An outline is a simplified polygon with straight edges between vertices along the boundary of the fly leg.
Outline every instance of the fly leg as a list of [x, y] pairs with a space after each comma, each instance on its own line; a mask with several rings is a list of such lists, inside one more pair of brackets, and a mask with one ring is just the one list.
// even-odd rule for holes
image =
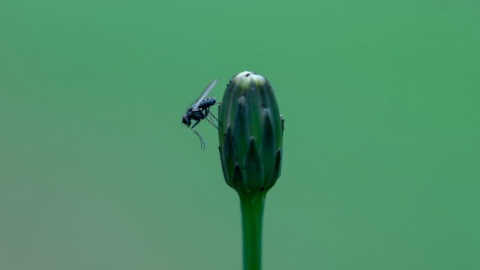
[[206, 147], [205, 142], [203, 138], [197, 131], [192, 129], [193, 132], [199, 137], [201, 145], [201, 149], [204, 150], [205, 150]]
[[[213, 114], [215, 113], [211, 113], [211, 115], [217, 122], [218, 124], [219, 122], [218, 118]], [[217, 128], [218, 130], [218, 125]]]
[[218, 119], [212, 114], [214, 113], [210, 113], [209, 115], [209, 110], [207, 107], [205, 110], [205, 118], [211, 125], [217, 129], [218, 129], [218, 125], [215, 124], [213, 120], [209, 119], [208, 116], [212, 116], [218, 123]]
[[[216, 121], [218, 123], [217, 128], [218, 130], [218, 126], [220, 126], [222, 124], [214, 114], [215, 113], [211, 113], [211, 115]], [[216, 103], [220, 106], [222, 102], [221, 102]]]
[[191, 129], [193, 133], [194, 132], [199, 138], [201, 145], [201, 149], [205, 150], [205, 142], [202, 136], [195, 130], [193, 128], [200, 123], [200, 120], [195, 120], [196, 122], [192, 125]]
[[211, 119], [207, 118], [205, 118], [211, 125], [217, 129], [218, 129], [218, 127]]
[[191, 128], [192, 129], [201, 122], [198, 120], [194, 120], [196, 121]]

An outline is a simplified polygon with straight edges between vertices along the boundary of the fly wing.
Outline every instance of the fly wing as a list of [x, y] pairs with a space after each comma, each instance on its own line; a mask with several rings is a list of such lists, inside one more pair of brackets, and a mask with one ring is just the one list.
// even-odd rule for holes
[[213, 81], [207, 86], [198, 99], [192, 106], [193, 111], [194, 110], [198, 109], [198, 107], [202, 100], [204, 100], [211, 91], [214, 88], [218, 81], [218, 79], [216, 79]]

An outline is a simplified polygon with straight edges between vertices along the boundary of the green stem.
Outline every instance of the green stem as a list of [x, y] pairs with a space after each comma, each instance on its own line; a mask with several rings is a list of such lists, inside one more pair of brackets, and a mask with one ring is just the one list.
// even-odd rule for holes
[[243, 252], [244, 270], [261, 270], [262, 223], [264, 204], [266, 192], [260, 192], [256, 194], [240, 194], [242, 218], [243, 238]]

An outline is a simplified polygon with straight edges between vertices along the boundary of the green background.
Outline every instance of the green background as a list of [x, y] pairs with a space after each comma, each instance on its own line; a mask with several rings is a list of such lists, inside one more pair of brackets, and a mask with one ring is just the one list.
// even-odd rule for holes
[[212, 79], [221, 79], [212, 95], [220, 99], [230, 77], [246, 69], [262, 74], [272, 81], [285, 122], [283, 174], [267, 197], [264, 221], [263, 269], [480, 269], [480, 165], [480, 93], [480, 1], [472, 1], [187, 1], [22, 1], [2, 0], [0, 14], [0, 269], [241, 269], [241, 233], [238, 195], [224, 183], [218, 156], [216, 130], [204, 122], [197, 128], [207, 142], [207, 151], [201, 151], [197, 137], [180, 123], [183, 113]]

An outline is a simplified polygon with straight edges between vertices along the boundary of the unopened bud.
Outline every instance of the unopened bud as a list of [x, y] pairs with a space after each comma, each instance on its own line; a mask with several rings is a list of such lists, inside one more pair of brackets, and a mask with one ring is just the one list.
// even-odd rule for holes
[[223, 173], [227, 184], [241, 194], [251, 194], [269, 190], [276, 182], [281, 172], [283, 133], [283, 119], [280, 113], [272, 87], [266, 78], [252, 72], [245, 71], [238, 74], [232, 78], [227, 86], [219, 111], [219, 147]]

